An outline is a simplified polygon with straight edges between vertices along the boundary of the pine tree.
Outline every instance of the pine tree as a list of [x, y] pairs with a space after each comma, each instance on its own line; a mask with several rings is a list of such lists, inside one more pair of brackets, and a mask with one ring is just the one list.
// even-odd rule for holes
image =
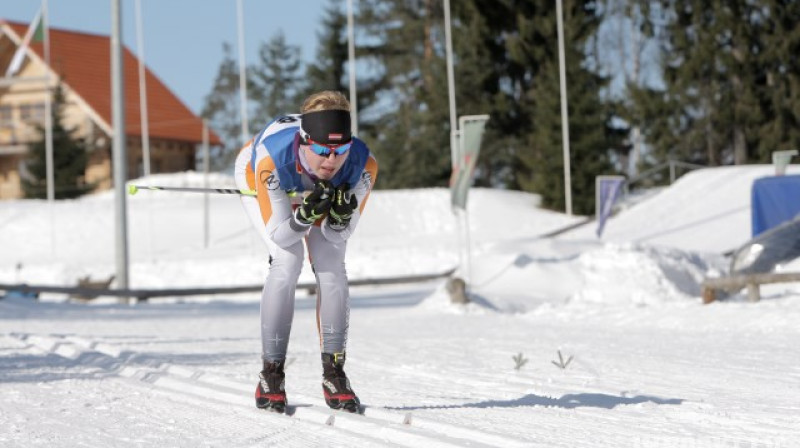
[[[619, 145], [619, 135], [610, 125], [612, 109], [602, 102], [599, 95], [608, 80], [585, 67], [587, 41], [594, 36], [601, 19], [596, 7], [596, 1], [566, 0], [564, 4], [564, 25], [570, 137], [571, 192], [574, 213], [591, 214], [594, 209], [594, 181], [596, 176], [615, 172], [610, 160], [611, 151]], [[526, 133], [526, 149], [520, 151], [518, 157], [524, 170], [519, 173], [518, 179], [523, 189], [540, 193], [543, 206], [560, 210], [565, 208], [563, 158], [555, 8], [552, 2], [545, 0], [528, 1], [531, 12], [519, 20], [526, 25], [520, 27], [520, 39], [517, 57], [536, 63], [538, 69], [530, 88], [526, 92], [526, 106], [530, 120], [530, 131]]]
[[349, 89], [345, 83], [346, 66], [348, 62], [347, 18], [339, 6], [342, 2], [335, 0], [330, 0], [325, 9], [321, 32], [317, 32], [318, 48], [315, 60], [306, 67], [306, 81], [300, 100], [313, 93], [325, 90], [332, 90], [346, 93]]
[[[360, 133], [377, 155], [381, 165], [381, 188], [444, 186], [448, 184], [451, 167], [449, 107], [442, 0], [364, 0], [359, 2], [356, 52], [360, 66], [371, 67], [358, 78]], [[457, 116], [488, 113], [490, 118], [476, 172], [477, 184], [518, 188], [523, 179], [530, 179], [531, 167], [524, 163], [525, 152], [530, 150], [530, 137], [539, 125], [533, 114], [541, 113], [538, 95], [545, 106], [547, 94], [558, 93], [558, 78], [545, 80], [542, 73], [553, 68], [556, 44], [554, 6], [545, 0], [464, 0], [451, 4], [456, 82]], [[575, 125], [584, 130], [573, 136], [576, 160], [588, 159], [573, 167], [573, 181], [579, 190], [592, 189], [595, 174], [608, 174], [609, 160], [608, 152], [618, 147], [618, 137], [608, 125], [611, 108], [599, 100], [598, 92], [606, 80], [595, 76], [581, 65], [586, 59], [584, 44], [597, 26], [593, 2], [584, 1], [574, 8], [587, 10], [571, 25], [580, 31], [569, 37], [572, 41], [570, 76], [585, 87], [570, 94], [578, 114]], [[307, 73], [332, 74], [340, 84], [346, 71], [346, 45], [344, 16], [331, 10], [317, 60]], [[556, 108], [556, 121], [545, 125], [558, 132], [558, 143], [554, 150], [560, 155], [560, 124]], [[583, 175], [589, 180], [574, 180]], [[553, 159], [557, 169], [561, 163]]]
[[[59, 83], [53, 93], [51, 115], [52, 121], [54, 194], [56, 199], [63, 199], [76, 198], [89, 192], [95, 188], [94, 184], [85, 183], [84, 178], [88, 162], [87, 146], [81, 139], [74, 137], [75, 128], [67, 128], [64, 124], [64, 117], [65, 97], [63, 88]], [[46, 131], [43, 125], [37, 125], [39, 139], [29, 145], [26, 167], [30, 177], [22, 180], [23, 189], [27, 198], [47, 198], [46, 161]]]
[[[349, 97], [349, 58], [346, 14], [342, 9], [342, 0], [330, 0], [326, 6], [321, 30], [317, 33], [318, 47], [314, 60], [305, 67], [305, 82], [300, 93], [296, 99], [298, 106], [310, 94], [325, 90], [339, 91]], [[361, 32], [367, 27], [357, 18], [355, 32], [355, 50], [358, 69], [357, 74], [357, 104], [351, 105], [358, 108], [359, 121], [358, 126], [359, 132], [357, 136], [373, 146], [373, 136], [379, 133], [375, 131], [375, 121], [369, 118], [371, 114], [369, 108], [376, 103], [376, 96], [386, 88], [383, 78], [372, 70], [363, 70], [364, 65], [376, 62], [370, 55], [373, 50], [369, 43], [365, 43], [369, 38], [369, 32]], [[387, 160], [381, 159], [381, 180], [378, 187], [385, 187], [384, 176]]]
[[800, 52], [800, 29], [797, 25], [797, 19], [800, 15], [800, 2], [780, 0], [761, 0], [763, 14], [758, 18], [763, 21], [764, 44], [759, 59], [763, 69], [764, 92], [762, 106], [765, 119], [759, 130], [760, 136], [756, 160], [769, 163], [772, 151], [796, 149], [800, 148], [800, 62], [797, 56]]
[[[223, 59], [220, 64], [211, 92], [205, 98], [201, 116], [209, 120], [211, 126], [220, 137], [223, 142], [222, 148], [214, 148], [211, 154], [212, 166], [217, 169], [229, 167], [234, 161], [239, 149], [243, 144], [241, 130], [239, 85], [240, 87], [238, 64], [233, 58], [230, 44], [223, 42]], [[248, 91], [253, 83], [249, 80], [248, 85]]]
[[629, 126], [630, 132], [626, 132], [624, 127], [616, 130], [621, 133], [622, 145], [616, 149], [613, 161], [620, 171], [636, 177], [639, 171], [651, 158], [645, 156], [646, 145], [642, 133], [652, 122], [643, 118], [645, 104], [639, 105], [634, 99], [638, 94], [643, 102], [649, 98], [646, 94], [662, 84], [659, 75], [661, 68], [657, 52], [650, 51], [658, 44], [660, 25], [659, 18], [661, 10], [658, 4], [650, 0], [607, 0], [602, 3], [603, 15], [602, 22], [594, 40], [595, 48], [595, 71], [610, 77], [609, 87], [604, 96], [604, 101], [613, 106], [622, 122]]
[[381, 188], [436, 186], [447, 186], [451, 170], [447, 83], [444, 56], [443, 34], [441, 28], [443, 12], [441, 0], [366, 0], [360, 2], [358, 23], [370, 40], [368, 44], [358, 48], [366, 64], [381, 68], [369, 83], [371, 90], [381, 94], [370, 96], [364, 114], [362, 132], [381, 163]]
[[283, 33], [279, 32], [267, 42], [262, 44], [259, 50], [259, 58], [258, 63], [250, 68], [253, 80], [253, 89], [252, 100], [257, 104], [254, 119], [255, 129], [262, 127], [269, 121], [277, 116], [295, 112], [298, 108], [296, 100], [301, 90], [301, 82], [300, 71], [301, 67], [300, 50], [298, 46], [288, 44]]
[[663, 95], [661, 105], [649, 105], [654, 109], [669, 112], [657, 119], [666, 122], [657, 126], [660, 130], [652, 143], [662, 158], [679, 158], [687, 161], [712, 165], [732, 163], [741, 164], [758, 158], [757, 150], [761, 136], [759, 130], [768, 119], [762, 112], [765, 82], [764, 68], [760, 61], [761, 55], [765, 50], [763, 27], [764, 6], [755, 1], [720, 2], [716, 0], [671, 0], [665, 3], [672, 16], [666, 28], [668, 40], [664, 46], [665, 62], [664, 76], [667, 87]]
[[507, 35], [514, 26], [514, 15], [507, 2], [499, 2], [492, 0], [472, 0], [460, 2], [451, 2], [453, 22], [453, 44], [456, 62], [454, 72], [458, 115], [488, 114], [490, 118], [487, 124], [475, 172], [475, 186], [507, 186], [511, 181], [511, 167], [515, 161], [513, 152], [519, 131], [516, 103], [511, 97], [512, 93], [502, 87], [512, 73], [501, 36]]

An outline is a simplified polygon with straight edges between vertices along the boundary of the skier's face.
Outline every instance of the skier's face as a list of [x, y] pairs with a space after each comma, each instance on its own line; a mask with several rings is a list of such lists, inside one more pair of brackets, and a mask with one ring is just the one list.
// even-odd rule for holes
[[337, 156], [333, 150], [328, 156], [320, 155], [311, 150], [310, 145], [300, 145], [301, 150], [303, 151], [310, 168], [316, 175], [319, 179], [326, 180], [332, 179], [342, 166], [346, 160], [350, 151], [344, 152], [346, 153]]

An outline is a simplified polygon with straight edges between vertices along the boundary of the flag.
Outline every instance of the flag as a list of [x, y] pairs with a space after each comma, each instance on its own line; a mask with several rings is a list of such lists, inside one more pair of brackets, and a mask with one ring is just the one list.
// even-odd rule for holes
[[6, 72], [5, 76], [8, 77], [15, 75], [20, 69], [28, 47], [31, 42], [40, 42], [44, 40], [44, 28], [42, 19], [43, 13], [43, 9], [40, 9], [28, 28], [21, 44], [16, 51]]
[[460, 131], [454, 159], [450, 185], [451, 189], [451, 205], [466, 210], [467, 194], [473, 179], [473, 173], [477, 160], [486, 123], [489, 118], [487, 114], [478, 116], [464, 116], [459, 118], [461, 131]]
[[792, 157], [798, 155], [798, 150], [787, 150], [785, 151], [774, 151], [772, 154], [772, 160], [776, 170], [776, 176], [781, 176], [785, 175], [786, 167], [790, 164]]
[[621, 176], [598, 176], [596, 183], [597, 187], [597, 205], [596, 203], [598, 227], [596, 231], [597, 237], [601, 236], [607, 219], [612, 213], [613, 207], [619, 196], [621, 188], [625, 181], [625, 177]]

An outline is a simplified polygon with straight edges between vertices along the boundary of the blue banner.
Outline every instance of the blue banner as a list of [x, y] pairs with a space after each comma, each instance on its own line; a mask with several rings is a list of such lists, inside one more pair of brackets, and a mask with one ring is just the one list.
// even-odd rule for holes
[[596, 233], [599, 238], [602, 234], [607, 218], [612, 215], [613, 207], [620, 195], [625, 179], [623, 176], [598, 176], [596, 183], [597, 193], [596, 214], [598, 225]]

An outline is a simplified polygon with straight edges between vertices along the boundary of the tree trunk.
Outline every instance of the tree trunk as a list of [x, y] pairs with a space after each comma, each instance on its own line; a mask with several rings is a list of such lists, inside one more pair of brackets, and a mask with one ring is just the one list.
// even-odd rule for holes
[[434, 54], [432, 36], [432, 30], [433, 0], [425, 0], [424, 43], [423, 64], [422, 68], [425, 88], [427, 93], [433, 93], [434, 83], [432, 73], [432, 66]]
[[[741, 119], [734, 114], [733, 142], [734, 164], [739, 165], [745, 164], [747, 161], [747, 148], [744, 130], [740, 123]], [[738, 99], [737, 96], [743, 87], [740, 76], [734, 75], [732, 78], [732, 85], [734, 90], [735, 105]], [[733, 53], [738, 62], [742, 59], [741, 52], [735, 51]]]
[[744, 130], [743, 130], [741, 126], [736, 126], [733, 131], [734, 162], [737, 165], [747, 164], [747, 148]]
[[711, 120], [709, 116], [706, 116], [705, 131], [706, 129], [706, 149], [708, 161], [708, 166], [715, 166], [719, 165], [718, 155], [717, 151], [713, 142], [713, 130], [711, 124]]

